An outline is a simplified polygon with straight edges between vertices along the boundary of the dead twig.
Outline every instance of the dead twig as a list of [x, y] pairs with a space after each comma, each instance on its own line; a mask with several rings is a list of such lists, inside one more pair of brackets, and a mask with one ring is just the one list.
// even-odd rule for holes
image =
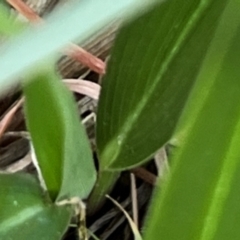
[[7, 167], [4, 171], [1, 172], [5, 173], [14, 173], [22, 170], [31, 164], [32, 160], [31, 157], [31, 153], [29, 152], [28, 154], [21, 159], [20, 159], [16, 162]]
[[155, 163], [158, 170], [158, 176], [161, 182], [162, 181], [163, 181], [168, 174], [170, 170], [167, 154], [165, 148], [166, 147], [162, 147], [155, 155], [154, 160], [155, 158]]
[[99, 84], [90, 81], [79, 79], [64, 79], [63, 81], [71, 91], [73, 91], [77, 93], [89, 96], [89, 97], [94, 99], [97, 100], [99, 99], [100, 90], [101, 88]]
[[137, 196], [136, 181], [135, 177], [133, 173], [130, 173], [131, 185], [131, 194], [132, 204], [133, 220], [137, 228], [138, 228], [138, 201]]
[[134, 175], [140, 178], [146, 182], [152, 185], [156, 185], [157, 177], [152, 173], [148, 171], [142, 167], [137, 167], [139, 168], [132, 169], [131, 172], [135, 174]]
[[27, 4], [26, 4], [21, 0], [6, 0], [14, 9], [29, 20], [29, 21], [34, 22], [42, 22], [41, 16], [40, 18]]
[[0, 139], [4, 133], [11, 122], [15, 114], [24, 101], [22, 97], [5, 115], [0, 122]]

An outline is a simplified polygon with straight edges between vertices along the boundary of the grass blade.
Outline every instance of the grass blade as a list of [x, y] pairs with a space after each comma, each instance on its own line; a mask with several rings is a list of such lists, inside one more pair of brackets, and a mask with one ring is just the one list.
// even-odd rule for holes
[[75, 197], [86, 198], [92, 189], [96, 179], [96, 173], [92, 157], [90, 146], [84, 129], [80, 121], [73, 98], [71, 94], [52, 70], [44, 70], [32, 77], [32, 81], [24, 87], [25, 101], [27, 121], [39, 165], [48, 190], [53, 200], [59, 200], [63, 198], [70, 198]]
[[24, 174], [5, 174], [0, 176], [1, 189], [0, 196], [1, 205], [0, 210], [0, 235], [1, 239], [30, 239], [33, 235], [35, 240], [46, 239], [59, 240], [67, 229], [72, 211], [70, 207], [62, 206], [64, 207], [57, 207], [51, 204], [49, 200], [43, 197], [43, 192], [35, 178], [29, 175]]
[[[145, 239], [197, 240], [212, 240], [239, 239], [240, 235], [239, 225], [240, 221], [238, 213], [240, 209], [238, 187], [240, 180], [239, 144], [240, 140], [240, 110], [238, 105], [240, 100], [240, 70], [238, 66], [240, 54], [239, 44], [240, 40], [240, 21], [239, 17], [240, 1], [233, 0], [228, 2], [210, 49], [198, 78], [194, 91], [200, 99], [193, 94], [194, 103], [190, 102], [190, 106], [186, 112], [185, 121], [188, 120], [188, 125], [182, 138], [183, 144], [173, 159], [174, 163], [172, 174], [163, 191], [158, 190], [153, 201], [146, 228]], [[186, 121], [183, 126], [187, 125]]]
[[103, 84], [98, 111], [97, 126], [97, 142], [100, 160], [100, 168], [105, 169], [116, 170], [129, 168], [140, 164], [147, 160], [163, 145], [171, 138], [177, 122], [194, 83], [200, 67], [208, 48], [226, 2], [225, 0], [218, 2], [212, 0], [202, 1], [169, 0], [158, 5], [151, 11], [123, 28], [116, 41], [108, 67], [108, 71]]

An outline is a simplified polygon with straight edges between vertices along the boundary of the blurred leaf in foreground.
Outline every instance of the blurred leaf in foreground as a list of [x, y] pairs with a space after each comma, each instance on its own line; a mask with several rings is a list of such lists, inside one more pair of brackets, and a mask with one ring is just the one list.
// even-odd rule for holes
[[0, 93], [12, 84], [20, 80], [16, 77], [33, 67], [38, 61], [42, 60], [61, 48], [65, 47], [69, 42], [78, 38], [79, 43], [82, 43], [104, 26], [113, 20], [121, 19], [128, 16], [132, 13], [136, 13], [147, 8], [155, 0], [139, 2], [138, 0], [123, 0], [119, 1], [105, 0], [103, 5], [102, 0], [89, 0], [87, 1], [78, 1], [54, 13], [46, 20], [47, 24], [38, 25], [38, 27], [34, 26], [25, 31], [17, 37], [8, 42], [0, 47], [0, 67], [1, 71], [0, 76]]
[[10, 36], [15, 35], [23, 30], [24, 26], [25, 25], [21, 23], [14, 20], [10, 13], [10, 9], [6, 8], [8, 7], [4, 5], [6, 4], [0, 2], [0, 35], [2, 36], [7, 35], [5, 36]]

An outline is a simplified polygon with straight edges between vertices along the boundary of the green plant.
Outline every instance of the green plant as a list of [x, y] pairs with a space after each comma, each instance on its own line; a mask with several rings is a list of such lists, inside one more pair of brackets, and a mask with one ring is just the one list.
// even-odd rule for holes
[[[26, 224], [34, 223], [34, 228], [26, 228], [20, 237], [24, 239], [35, 230], [37, 239], [60, 239], [67, 227], [74, 210], [78, 210], [82, 199], [87, 198], [92, 191], [87, 203], [90, 211], [98, 207], [122, 170], [130, 169], [147, 161], [161, 147], [173, 139], [179, 144], [172, 160], [171, 174], [161, 189], [157, 186], [145, 226], [144, 239], [203, 239], [239, 239], [239, 196], [237, 191], [239, 179], [238, 163], [239, 123], [240, 71], [237, 65], [240, 55], [239, 41], [240, 39], [239, 0], [194, 0], [190, 1], [168, 0], [151, 3], [147, 11], [134, 1], [122, 1], [118, 4], [106, 1], [103, 12], [97, 10], [104, 7], [100, 1], [91, 1], [77, 9], [63, 13], [49, 19], [49, 25], [29, 30], [13, 38], [4, 46], [0, 48], [1, 55], [0, 64], [0, 83], [3, 89], [10, 85], [17, 73], [24, 73], [25, 79], [23, 86], [27, 121], [46, 189], [41, 189], [34, 176], [20, 175], [0, 175], [3, 190], [0, 195], [0, 199], [4, 206], [0, 208], [0, 237], [15, 239], [20, 229]], [[72, 97], [59, 80], [54, 70], [52, 62], [38, 64], [39, 69], [34, 71], [30, 68], [69, 41], [80, 35], [82, 41], [104, 23], [110, 21], [119, 10], [123, 10], [128, 19], [119, 32], [113, 48], [106, 75], [104, 76], [97, 117], [97, 142], [99, 162], [99, 171], [97, 176], [83, 127], [79, 121]], [[3, 15], [4, 21], [0, 28], [3, 34], [12, 36], [16, 26], [8, 20], [8, 15]], [[90, 21], [83, 28], [77, 27], [75, 23], [81, 21], [79, 16]], [[130, 12], [134, 12], [134, 5], [142, 10], [140, 15], [130, 18]], [[59, 38], [47, 38], [53, 31]], [[18, 57], [24, 54], [24, 59], [20, 62]], [[94, 12], [89, 19], [89, 11]], [[43, 47], [39, 49], [40, 40]], [[21, 184], [22, 189], [16, 192]], [[64, 23], [60, 19], [67, 19]]]

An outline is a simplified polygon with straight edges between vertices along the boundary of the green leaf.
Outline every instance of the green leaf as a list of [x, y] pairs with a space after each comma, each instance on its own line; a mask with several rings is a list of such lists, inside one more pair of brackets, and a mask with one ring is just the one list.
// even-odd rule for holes
[[34, 235], [34, 239], [39, 240], [45, 239], [48, 240], [59, 240], [67, 229], [72, 211], [70, 207], [58, 207], [53, 205], [44, 197], [43, 192], [35, 178], [27, 174], [8, 174], [4, 175], [0, 175], [0, 200], [1, 204], [0, 209], [0, 239], [19, 240], [31, 239]]
[[11, 16], [9, 10], [5, 5], [4, 3], [0, 3], [0, 35], [4, 35], [9, 36], [16, 35], [16, 33], [18, 33], [23, 30], [24, 24], [20, 23], [21, 22], [14, 21], [14, 20]]
[[145, 239], [198, 240], [213, 240], [240, 239], [240, 214], [239, 188], [240, 180], [240, 150], [239, 146], [240, 140], [240, 110], [239, 106], [240, 98], [240, 70], [239, 66], [240, 52], [240, 0], [230, 0], [225, 10], [203, 66], [201, 70], [188, 107], [185, 114], [183, 127], [188, 124], [182, 137], [182, 145], [173, 160], [174, 165], [171, 176], [162, 192], [158, 189], [153, 201], [146, 228]]
[[103, 87], [100, 99], [97, 123], [97, 142], [102, 169], [126, 169], [139, 164], [147, 160], [163, 145], [170, 139], [180, 116], [183, 108], [210, 43], [220, 16], [226, 2], [210, 0], [205, 1], [197, 0], [188, 1], [184, 0], [170, 0], [162, 3], [153, 10], [122, 29], [116, 41], [108, 67], [108, 72], [103, 81]]
[[38, 162], [48, 190], [53, 200], [74, 197], [86, 198], [92, 189], [96, 179], [96, 173], [89, 143], [84, 129], [79, 118], [73, 97], [60, 80], [52, 70], [44, 70], [41, 72], [37, 73], [31, 77], [31, 82], [26, 84], [24, 88], [26, 112], [28, 127], [30, 131]]
[[123, 0], [119, 1], [105, 0], [103, 5], [102, 0], [90, 0], [86, 1], [78, 1], [68, 7], [66, 6], [61, 10], [51, 15], [46, 24], [44, 24], [30, 28], [22, 34], [0, 47], [0, 67], [1, 71], [0, 78], [0, 93], [8, 87], [20, 80], [14, 77], [18, 76], [28, 69], [31, 69], [38, 61], [42, 60], [61, 48], [65, 47], [68, 42], [78, 38], [78, 42], [81, 43], [88, 39], [93, 34], [100, 30], [104, 26], [110, 22], [117, 19], [121, 19], [129, 15], [134, 12], [137, 13], [141, 10], [145, 10], [147, 6], [151, 4], [154, 0], [142, 2], [140, 5], [138, 0]]

